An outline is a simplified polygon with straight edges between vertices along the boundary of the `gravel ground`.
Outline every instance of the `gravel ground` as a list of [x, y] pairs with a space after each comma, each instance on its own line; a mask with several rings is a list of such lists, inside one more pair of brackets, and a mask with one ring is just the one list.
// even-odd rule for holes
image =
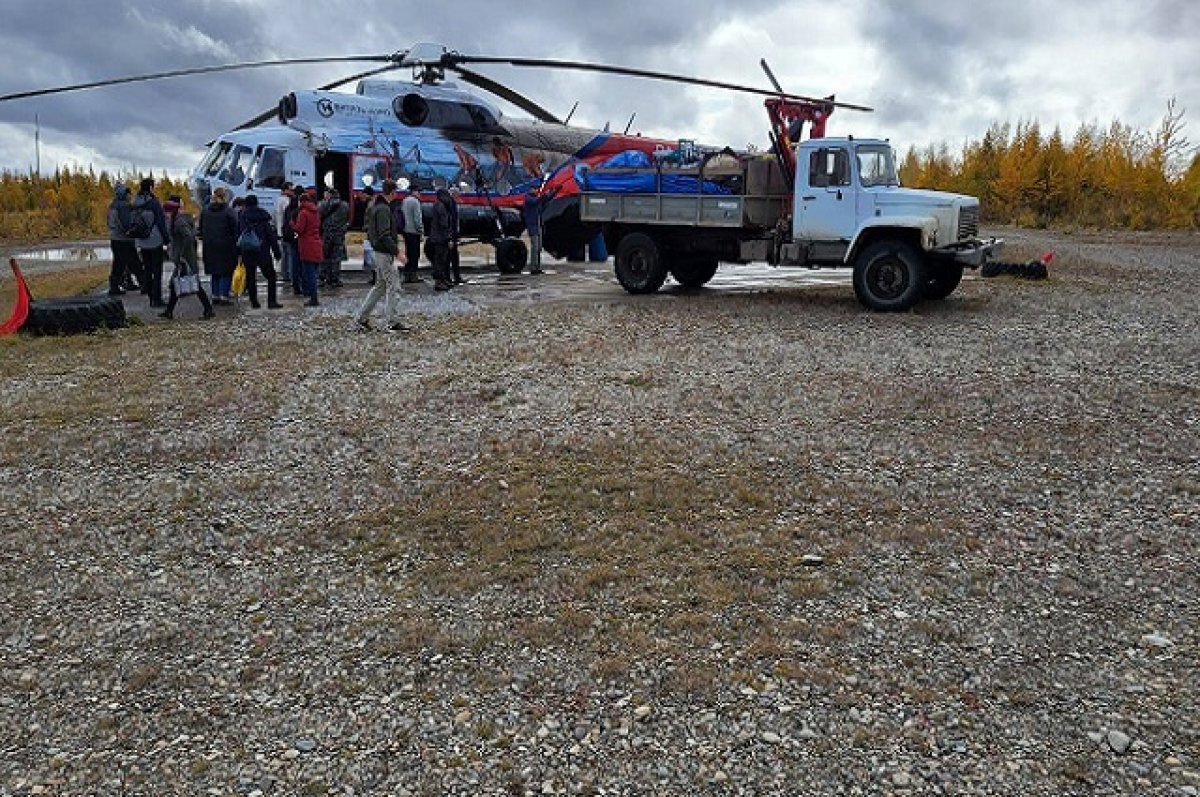
[[1059, 250], [1048, 282], [968, 279], [952, 298], [900, 316], [865, 313], [844, 284], [629, 298], [614, 285], [584, 299], [486, 303], [461, 293], [407, 299], [412, 335], [350, 332], [353, 297], [315, 313], [226, 313], [214, 322], [155, 323], [84, 339], [0, 341], [0, 518], [0, 794], [111, 795], [813, 795], [817, 794], [1196, 795], [1200, 789], [1200, 292], [1200, 237], [1184, 234], [1059, 234], [1009, 230], [1024, 251]]

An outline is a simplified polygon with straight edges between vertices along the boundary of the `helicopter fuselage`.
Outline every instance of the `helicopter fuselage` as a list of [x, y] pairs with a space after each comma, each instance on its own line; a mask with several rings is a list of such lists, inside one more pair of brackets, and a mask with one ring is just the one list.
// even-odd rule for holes
[[378, 188], [385, 178], [407, 184], [429, 208], [439, 187], [459, 187], [460, 221], [464, 237], [489, 240], [522, 232], [521, 209], [526, 193], [537, 190], [554, 171], [574, 162], [593, 162], [631, 148], [649, 152], [675, 147], [673, 142], [554, 124], [505, 118], [498, 109], [476, 95], [449, 84], [427, 85], [397, 81], [363, 80], [356, 92], [307, 91], [290, 93], [280, 101], [277, 121], [220, 135], [188, 179], [194, 201], [203, 207], [217, 187], [224, 187], [232, 198], [254, 193], [263, 207], [271, 210], [280, 199], [283, 183], [315, 188], [319, 196], [332, 188], [351, 203], [354, 227], [361, 222], [365, 187]]

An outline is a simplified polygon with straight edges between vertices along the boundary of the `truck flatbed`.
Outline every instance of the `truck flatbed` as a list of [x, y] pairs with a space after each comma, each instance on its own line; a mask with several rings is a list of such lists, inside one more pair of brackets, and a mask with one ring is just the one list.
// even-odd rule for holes
[[787, 198], [778, 196], [741, 196], [737, 195], [660, 193], [640, 194], [600, 192], [583, 192], [581, 196], [581, 221], [597, 223], [641, 224], [674, 226], [681, 225], [723, 229], [752, 228], [763, 229], [773, 227], [787, 210]]

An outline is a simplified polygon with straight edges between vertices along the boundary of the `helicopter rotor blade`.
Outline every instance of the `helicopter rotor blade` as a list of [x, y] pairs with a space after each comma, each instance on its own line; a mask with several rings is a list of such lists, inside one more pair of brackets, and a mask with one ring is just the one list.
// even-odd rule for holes
[[[330, 91], [352, 81], [400, 68], [404, 65], [400, 63], [391, 63], [384, 66], [358, 73], [318, 87], [317, 91]], [[275, 116], [278, 112], [278, 108], [271, 108], [237, 126], [234, 130], [240, 130], [255, 127]]]
[[512, 89], [494, 80], [476, 72], [457, 66], [448, 67], [461, 76], [463, 80], [503, 99], [529, 113], [536, 119], [542, 122], [561, 125], [565, 123], [552, 113], [536, 103]]
[[457, 69], [459, 64], [497, 64], [524, 67], [586, 71], [629, 76], [723, 89], [769, 97], [778, 97], [805, 102], [829, 105], [836, 107], [869, 112], [874, 109], [866, 106], [840, 102], [789, 93], [784, 93], [706, 79], [640, 69], [585, 62], [547, 59], [512, 58], [466, 55], [451, 52], [442, 56], [441, 65], [447, 68]]
[[406, 52], [387, 55], [354, 55], [350, 56], [284, 59], [229, 64], [185, 69], [116, 78], [77, 84], [0, 95], [0, 102], [57, 94], [93, 88], [201, 74], [267, 67], [343, 62], [389, 62], [389, 69], [405, 65]]

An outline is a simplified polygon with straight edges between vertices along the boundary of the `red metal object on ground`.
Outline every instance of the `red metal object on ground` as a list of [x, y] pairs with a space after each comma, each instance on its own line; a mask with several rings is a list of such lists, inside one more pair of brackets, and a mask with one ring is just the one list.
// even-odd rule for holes
[[14, 257], [10, 259], [10, 265], [17, 282], [17, 297], [13, 312], [10, 317], [0, 328], [0, 335], [14, 334], [25, 324], [29, 313], [31, 297], [27, 284]]

